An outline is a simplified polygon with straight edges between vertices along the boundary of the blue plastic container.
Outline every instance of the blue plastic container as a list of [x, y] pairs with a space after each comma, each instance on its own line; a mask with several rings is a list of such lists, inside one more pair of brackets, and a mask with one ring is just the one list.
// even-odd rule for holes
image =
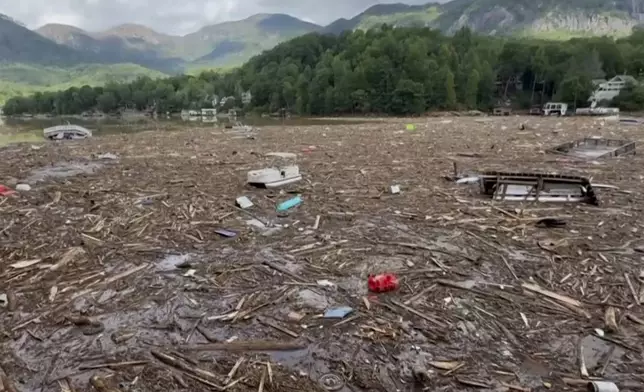
[[298, 196], [288, 200], [281, 203], [277, 206], [277, 211], [285, 211], [298, 205], [302, 203], [303, 200], [302, 200], [301, 196], [298, 195]]

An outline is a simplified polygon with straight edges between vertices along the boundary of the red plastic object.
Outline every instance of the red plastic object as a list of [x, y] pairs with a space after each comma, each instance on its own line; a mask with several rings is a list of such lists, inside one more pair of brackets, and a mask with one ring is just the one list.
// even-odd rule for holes
[[374, 275], [370, 275], [368, 279], [368, 287], [371, 292], [382, 293], [396, 290], [399, 287], [398, 278], [393, 274], [386, 273], [373, 276]]
[[0, 184], [0, 196], [8, 196], [16, 193], [16, 192], [5, 186]]

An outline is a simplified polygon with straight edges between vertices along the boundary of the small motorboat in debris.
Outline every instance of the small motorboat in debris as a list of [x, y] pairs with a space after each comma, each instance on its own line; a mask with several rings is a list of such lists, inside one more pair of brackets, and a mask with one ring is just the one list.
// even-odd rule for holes
[[92, 136], [91, 131], [81, 126], [77, 125], [68, 124], [66, 125], [60, 125], [47, 128], [44, 129], [44, 137], [51, 140], [65, 140], [84, 139]]

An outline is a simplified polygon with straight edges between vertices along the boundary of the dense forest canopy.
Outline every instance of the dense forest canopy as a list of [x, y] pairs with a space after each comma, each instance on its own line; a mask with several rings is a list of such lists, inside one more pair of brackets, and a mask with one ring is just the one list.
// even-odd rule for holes
[[[45, 92], [9, 99], [4, 106], [5, 114], [39, 113], [74, 114], [90, 111], [114, 112], [123, 109], [147, 110], [161, 113], [211, 107], [214, 96], [234, 96], [239, 107], [243, 91], [251, 91], [252, 99], [243, 109], [261, 112], [274, 112], [282, 109], [304, 115], [387, 113], [404, 115], [419, 114], [435, 109], [487, 109], [510, 96], [517, 105], [527, 107], [550, 100], [564, 101], [579, 106], [587, 106], [593, 80], [627, 73], [637, 78], [644, 74], [644, 31], [637, 30], [629, 37], [617, 40], [607, 37], [575, 39], [563, 42], [537, 40], [525, 38], [499, 38], [476, 35], [464, 28], [453, 36], [445, 36], [437, 31], [425, 28], [395, 28], [384, 26], [367, 31], [346, 32], [338, 36], [310, 34], [293, 39], [251, 59], [243, 66], [225, 73], [205, 72], [197, 76], [179, 76], [155, 80], [143, 77], [126, 84], [111, 83], [101, 87], [84, 86], [57, 92]], [[644, 89], [639, 85], [631, 85], [613, 102], [626, 110], [644, 109]]]

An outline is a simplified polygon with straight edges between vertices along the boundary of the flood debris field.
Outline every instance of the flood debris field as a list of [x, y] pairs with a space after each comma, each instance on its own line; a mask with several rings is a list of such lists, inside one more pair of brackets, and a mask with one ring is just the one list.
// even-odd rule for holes
[[[643, 390], [644, 282], [643, 195], [644, 157], [640, 154], [595, 161], [543, 153], [550, 147], [591, 135], [641, 141], [644, 130], [589, 118], [453, 118], [395, 120], [338, 126], [265, 127], [252, 137], [228, 130], [204, 130], [111, 135], [79, 141], [8, 146], [0, 151], [0, 182], [11, 187], [26, 182], [32, 189], [0, 199], [0, 371], [5, 391], [326, 391], [584, 391], [589, 380], [613, 381], [622, 391]], [[612, 186], [595, 189], [601, 205], [493, 201], [480, 195], [477, 185], [458, 185], [452, 180], [454, 161], [461, 173], [483, 170], [555, 172], [592, 178], [592, 183]], [[246, 172], [278, 163], [272, 152], [294, 152], [304, 180], [279, 189], [257, 189], [246, 184]], [[395, 273], [400, 282], [396, 291], [374, 295], [367, 290], [369, 274]], [[276, 204], [301, 194], [303, 203], [284, 212], [276, 212]], [[241, 210], [234, 199], [246, 195], [255, 206]], [[350, 306], [350, 312], [332, 320], [323, 314]], [[390, 186], [399, 185], [400, 193], [392, 194]]]

